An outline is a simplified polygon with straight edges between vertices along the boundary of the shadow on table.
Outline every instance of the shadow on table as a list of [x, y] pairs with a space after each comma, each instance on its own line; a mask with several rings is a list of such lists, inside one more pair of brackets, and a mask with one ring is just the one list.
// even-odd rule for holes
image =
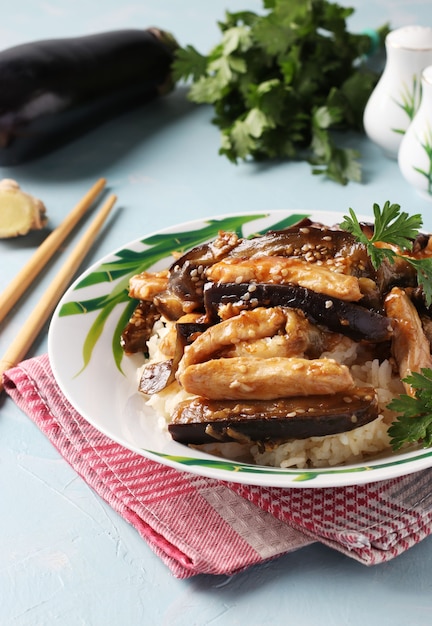
[[53, 180], [58, 182], [68, 181], [91, 176], [102, 176], [111, 166], [140, 148], [156, 134], [196, 111], [198, 107], [187, 99], [187, 87], [180, 86], [169, 94], [117, 115], [110, 120], [101, 115], [101, 119], [94, 119], [90, 128], [81, 129], [80, 133], [76, 132], [74, 136], [63, 140], [50, 151], [41, 156], [36, 156], [26, 160], [19, 158], [17, 163], [3, 165], [4, 172], [3, 177], [17, 178], [22, 175], [44, 181]]
[[398, 557], [388, 562], [372, 566], [368, 566], [320, 543], [316, 543], [296, 551], [250, 568], [233, 576], [218, 576], [202, 575], [188, 580], [195, 593], [211, 594], [216, 592], [220, 600], [225, 598], [229, 602], [235, 598], [239, 599], [243, 594], [265, 593], [266, 588], [278, 581], [278, 588], [285, 585], [288, 592], [300, 577], [303, 590], [305, 580], [309, 580], [311, 589], [321, 588], [320, 596], [328, 586], [328, 593], [341, 593], [344, 586], [350, 586], [355, 593], [366, 587], [371, 591], [377, 583], [386, 584], [399, 593], [406, 588], [406, 576], [408, 571], [414, 572], [419, 582], [417, 589], [419, 594], [424, 593], [428, 578], [429, 564], [432, 557], [432, 539], [426, 539]]

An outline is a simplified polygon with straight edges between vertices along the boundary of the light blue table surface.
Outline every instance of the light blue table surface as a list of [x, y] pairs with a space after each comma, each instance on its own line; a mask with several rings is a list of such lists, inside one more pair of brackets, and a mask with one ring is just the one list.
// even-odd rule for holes
[[[387, 564], [369, 568], [318, 543], [233, 577], [202, 576], [178, 581], [136, 533], [78, 477], [33, 424], [4, 394], [0, 401], [0, 626], [64, 626], [209, 625], [214, 626], [278, 624], [339, 626], [358, 625], [420, 626], [432, 623], [432, 539], [428, 539]], [[307, 163], [289, 163], [262, 167], [252, 164], [233, 165], [218, 154], [219, 132], [211, 123], [211, 108], [191, 106], [183, 88], [147, 108], [107, 123], [56, 153], [25, 166], [0, 168], [0, 178], [15, 178], [28, 191], [45, 200], [52, 228], [57, 225], [98, 177], [107, 177], [109, 188], [119, 196], [117, 206], [81, 269], [134, 238], [182, 221], [230, 212], [276, 209], [356, 211], [370, 214], [373, 202], [397, 201], [407, 212], [422, 212], [426, 228], [432, 228], [432, 204], [416, 194], [401, 177], [396, 162], [387, 159], [365, 138], [353, 137], [353, 143], [361, 152], [365, 181], [344, 187], [311, 175]], [[226, 10], [261, 9], [258, 0], [176, 0], [103, 0], [24, 0], [1, 4], [0, 48], [35, 39], [78, 35], [117, 28], [158, 26], [174, 33], [181, 44], [191, 43], [204, 53], [220, 40], [216, 22]], [[412, 23], [432, 24], [431, 0], [358, 0], [344, 5], [357, 7], [349, 26], [355, 31], [389, 22], [393, 28]], [[0, 336], [0, 350], [3, 354], [61, 265], [67, 251], [57, 257], [3, 323]], [[0, 289], [4, 288], [36, 249], [37, 235], [17, 240], [0, 242]], [[46, 353], [48, 324], [32, 347], [29, 356]], [[84, 223], [68, 241], [71, 248], [86, 227]]]

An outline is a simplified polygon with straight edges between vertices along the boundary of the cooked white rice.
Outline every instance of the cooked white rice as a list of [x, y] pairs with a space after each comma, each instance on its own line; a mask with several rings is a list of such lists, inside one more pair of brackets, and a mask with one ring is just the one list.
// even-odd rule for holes
[[[387, 431], [394, 417], [386, 407], [392, 398], [404, 391], [401, 381], [392, 369], [391, 364], [387, 359], [380, 363], [378, 359], [369, 360], [361, 364], [355, 364], [358, 358], [357, 345], [347, 340], [346, 344], [340, 344], [336, 350], [322, 354], [322, 357], [333, 358], [349, 366], [355, 382], [359, 386], [370, 386], [376, 389], [380, 414], [378, 418], [368, 424], [340, 434], [291, 440], [279, 445], [268, 447], [263, 452], [257, 444], [247, 449], [238, 445], [215, 443], [205, 447], [206, 450], [227, 458], [251, 455], [257, 464], [278, 467], [291, 468], [325, 467], [359, 462], [372, 456], [376, 456], [390, 449], [390, 441]], [[175, 382], [166, 389], [148, 398], [147, 404], [152, 407], [161, 418], [160, 427], [166, 430], [172, 411], [178, 402], [192, 397]], [[155, 326], [154, 333], [149, 342], [150, 361], [156, 362], [165, 358], [160, 352], [158, 347], [161, 340], [168, 331], [168, 327], [159, 322]]]

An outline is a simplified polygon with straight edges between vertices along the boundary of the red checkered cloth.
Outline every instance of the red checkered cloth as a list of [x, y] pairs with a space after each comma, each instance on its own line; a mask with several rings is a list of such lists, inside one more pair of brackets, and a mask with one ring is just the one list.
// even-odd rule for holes
[[394, 558], [429, 535], [432, 529], [432, 469], [391, 480], [354, 487], [285, 489], [258, 487], [218, 481], [179, 471], [149, 460], [117, 444], [98, 431], [79, 415], [63, 396], [53, 377], [48, 358], [44, 355], [30, 359], [7, 371], [3, 378], [5, 389], [17, 404], [38, 426], [77, 473], [114, 509], [133, 525], [154, 551], [168, 566], [176, 577], [184, 578], [199, 574], [232, 574], [253, 565], [318, 541], [330, 546], [368, 565], [380, 563]]

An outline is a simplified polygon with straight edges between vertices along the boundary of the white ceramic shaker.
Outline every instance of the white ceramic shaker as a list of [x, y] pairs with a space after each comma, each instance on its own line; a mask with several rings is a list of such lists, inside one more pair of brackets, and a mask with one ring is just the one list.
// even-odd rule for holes
[[365, 108], [363, 121], [366, 134], [374, 142], [381, 147], [385, 154], [391, 158], [397, 159], [400, 142], [419, 107], [421, 98], [421, 74], [423, 69], [432, 63], [432, 27], [413, 25], [402, 27], [392, 31], [387, 35], [385, 43], [386, 51], [386, 63], [382, 75], [370, 97]]
[[422, 91], [422, 97], [420, 106], [412, 122], [403, 137], [399, 149], [398, 160], [401, 173], [408, 182], [423, 195], [432, 200], [432, 65], [424, 69], [421, 79]]

